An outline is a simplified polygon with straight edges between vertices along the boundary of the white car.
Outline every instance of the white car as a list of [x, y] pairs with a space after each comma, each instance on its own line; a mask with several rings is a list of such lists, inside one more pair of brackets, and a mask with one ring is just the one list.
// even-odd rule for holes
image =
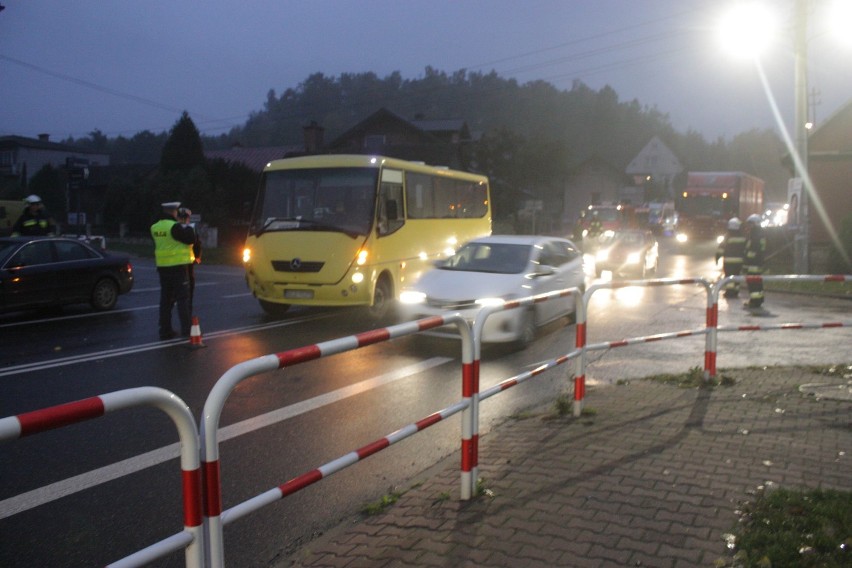
[[[483, 306], [574, 287], [584, 290], [585, 278], [582, 253], [571, 241], [562, 238], [543, 236], [493, 235], [472, 240], [460, 248], [453, 256], [437, 263], [434, 269], [428, 271], [411, 287], [402, 291], [400, 298], [401, 315], [408, 319], [417, 319], [457, 310], [471, 322]], [[489, 316], [483, 329], [482, 342], [495, 343], [515, 342], [523, 347], [534, 340], [537, 327], [574, 313], [574, 296], [569, 296], [537, 303], [533, 306], [497, 312]]]

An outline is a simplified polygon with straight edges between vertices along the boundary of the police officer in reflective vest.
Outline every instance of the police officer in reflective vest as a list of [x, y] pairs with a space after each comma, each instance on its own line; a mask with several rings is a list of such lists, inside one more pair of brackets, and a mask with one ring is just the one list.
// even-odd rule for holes
[[[742, 224], [739, 218], [733, 217], [728, 222], [728, 230], [723, 240], [718, 247], [715, 257], [716, 263], [721, 257], [723, 260], [723, 266], [724, 276], [739, 276], [743, 269], [746, 238], [742, 230]], [[732, 281], [728, 281], [725, 286], [724, 293], [725, 298], [736, 298], [739, 293], [739, 283]]]
[[172, 308], [176, 303], [180, 327], [181, 336], [189, 337], [191, 330], [189, 267], [194, 261], [193, 246], [195, 242], [195, 230], [190, 226], [179, 223], [177, 219], [180, 202], [162, 203], [163, 213], [160, 219], [150, 227], [155, 247], [155, 259], [160, 281], [159, 338], [165, 340], [177, 336], [172, 326]]
[[[766, 249], [766, 239], [763, 233], [760, 215], [752, 214], [747, 219], [744, 268], [746, 276], [757, 276], [762, 275]], [[761, 309], [764, 299], [764, 292], [762, 280], [747, 281], [749, 300], [743, 306], [749, 309]]]

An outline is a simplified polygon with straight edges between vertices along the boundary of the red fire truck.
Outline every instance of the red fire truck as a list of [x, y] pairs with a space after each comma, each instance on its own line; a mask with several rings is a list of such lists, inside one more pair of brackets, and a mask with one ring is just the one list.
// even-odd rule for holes
[[682, 242], [721, 238], [725, 234], [727, 222], [731, 217], [738, 217], [743, 221], [753, 213], [762, 214], [764, 181], [754, 176], [741, 172], [689, 172], [686, 186], [679, 197], [677, 204], [677, 210], [679, 215], [677, 241]]

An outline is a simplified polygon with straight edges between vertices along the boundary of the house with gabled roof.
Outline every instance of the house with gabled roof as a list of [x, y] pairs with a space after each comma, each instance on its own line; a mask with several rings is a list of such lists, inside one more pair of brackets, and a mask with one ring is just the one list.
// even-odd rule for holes
[[467, 144], [471, 141], [470, 132], [465, 121], [459, 119], [447, 120], [426, 120], [421, 117], [411, 121], [400, 116], [385, 108], [381, 108], [330, 142], [326, 148], [329, 153], [379, 154], [402, 159], [424, 162], [435, 165], [442, 165], [458, 169], [464, 169], [467, 162], [466, 155]]
[[[852, 157], [852, 99], [817, 127], [808, 137], [808, 172], [813, 184], [813, 191], [808, 202], [808, 235], [810, 266], [810, 273], [819, 273], [825, 270], [829, 251], [836, 242], [833, 237], [840, 233], [844, 221], [852, 218]], [[852, 258], [852, 250], [846, 250], [846, 255]], [[790, 165], [789, 156], [786, 164]]]
[[674, 186], [675, 178], [684, 171], [684, 167], [674, 152], [657, 136], [653, 136], [629, 163], [625, 169], [625, 173], [631, 178], [634, 197], [632, 201], [639, 203], [651, 200], [652, 195], [647, 195], [648, 191], [643, 191], [653, 186], [668, 198], [673, 199], [675, 195]]

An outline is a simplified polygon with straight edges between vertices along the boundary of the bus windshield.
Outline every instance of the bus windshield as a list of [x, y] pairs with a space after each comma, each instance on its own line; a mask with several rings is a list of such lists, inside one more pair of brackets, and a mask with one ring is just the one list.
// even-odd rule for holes
[[256, 235], [270, 231], [313, 230], [340, 232], [354, 236], [369, 234], [374, 217], [378, 168], [318, 168], [269, 171], [264, 174], [258, 199], [250, 226], [250, 234]]

